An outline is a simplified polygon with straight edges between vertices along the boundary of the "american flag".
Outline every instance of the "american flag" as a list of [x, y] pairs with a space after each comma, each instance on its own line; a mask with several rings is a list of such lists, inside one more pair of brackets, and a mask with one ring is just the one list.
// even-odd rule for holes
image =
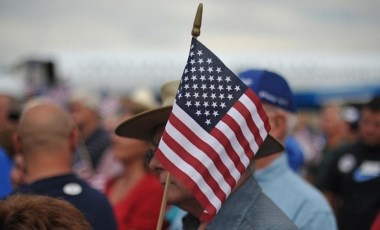
[[249, 164], [251, 160], [265, 139], [270, 129], [268, 119], [262, 107], [259, 99], [252, 90], [248, 87], [233, 73], [209, 50], [201, 43], [193, 37], [187, 64], [183, 73], [171, 114], [160, 142], [156, 154], [163, 166], [173, 175], [187, 185], [204, 209], [201, 220], [209, 221], [214, 217]]

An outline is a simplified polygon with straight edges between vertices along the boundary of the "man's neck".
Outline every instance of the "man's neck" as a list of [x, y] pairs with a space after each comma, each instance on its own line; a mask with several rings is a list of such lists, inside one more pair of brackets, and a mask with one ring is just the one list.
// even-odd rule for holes
[[279, 157], [281, 156], [282, 152], [279, 152], [265, 157], [254, 160], [255, 169], [263, 169], [267, 167], [275, 160]]
[[40, 156], [37, 156], [33, 159], [29, 160], [25, 159], [26, 169], [27, 171], [25, 177], [26, 183], [31, 183], [38, 180], [42, 179], [71, 173], [72, 172], [71, 163], [71, 158], [65, 156], [52, 158]]
[[83, 127], [83, 129], [81, 131], [84, 139], [88, 139], [95, 131], [98, 127], [98, 124], [96, 123], [90, 123], [85, 126], [87, 127]]
[[326, 148], [329, 149], [334, 149], [338, 147], [340, 147], [338, 146], [344, 142], [344, 135], [346, 134], [336, 133], [338, 134], [329, 137], [326, 142]]

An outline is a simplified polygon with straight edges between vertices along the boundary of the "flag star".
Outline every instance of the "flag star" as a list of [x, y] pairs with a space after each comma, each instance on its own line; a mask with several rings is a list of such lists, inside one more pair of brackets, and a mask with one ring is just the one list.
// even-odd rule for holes
[[215, 85], [210, 85], [210, 90], [214, 90], [215, 89]]
[[207, 88], [206, 84], [202, 84], [201, 88], [203, 89], [201, 90], [205, 90]]
[[195, 67], [192, 67], [190, 71], [193, 73], [196, 71]]
[[222, 77], [220, 76], [218, 76], [217, 79], [218, 82], [221, 82], [222, 81]]
[[193, 84], [192, 88], [195, 90], [198, 89], [198, 85], [197, 84]]
[[190, 93], [188, 92], [186, 92], [185, 97], [188, 98], [190, 97]]
[[189, 49], [193, 49], [194, 48], [194, 44], [191, 44], [191, 48]]
[[201, 106], [200, 105], [200, 102], [198, 101], [196, 101], [194, 105], [197, 107]]
[[217, 103], [215, 102], [213, 102], [211, 106], [214, 108], [217, 107]]
[[197, 79], [196, 75], [192, 75], [192, 76], [191, 80], [196, 81]]
[[195, 114], [198, 116], [202, 115], [201, 114], [201, 111], [199, 110], [197, 110]]
[[208, 80], [211, 82], [215, 79], [214, 78], [212, 75], [210, 75]]
[[224, 94], [220, 94], [219, 97], [221, 100], [225, 98]]
[[227, 98], [230, 100], [234, 98], [233, 97], [232, 94], [228, 94]]
[[220, 67], [217, 67], [216, 70], [218, 73], [222, 72]]
[[226, 78], [226, 81], [227, 83], [231, 81], [231, 79], [228, 75]]
[[218, 111], [214, 111], [213, 113], [214, 117], [218, 116], [218, 114], [219, 116]]
[[231, 85], [227, 85], [226, 89], [229, 91], [233, 89], [232, 88]]
[[201, 75], [200, 80], [202, 81], [206, 80], [205, 75]]
[[195, 60], [193, 59], [191, 59], [190, 63], [191, 65], [195, 64]]
[[205, 67], [200, 67], [199, 70], [201, 73], [205, 71], [204, 68]]
[[191, 58], [194, 54], [194, 52], [192, 50], [190, 53]]
[[211, 67], [209, 67], [207, 71], [210, 73], [213, 72], [213, 68]]
[[211, 115], [209, 114], [211, 113], [207, 110], [206, 109], [204, 115], [207, 116]]
[[200, 57], [203, 53], [202, 50], [198, 50], [197, 53]]
[[185, 90], [189, 89], [189, 84], [185, 84], [184, 89], [187, 89]]
[[212, 62], [212, 59], [211, 58], [207, 58], [207, 61], [205, 61], [209, 64], [213, 63]]
[[203, 59], [204, 58], [199, 58], [198, 61], [199, 64], [202, 64], [204, 62]]
[[223, 87], [223, 86], [224, 85], [219, 85], [218, 88], [221, 92], [224, 88]]
[[197, 92], [195, 92], [193, 96], [194, 98], [198, 98], [199, 97], [199, 93]]
[[187, 101], [186, 106], [190, 107], [191, 106], [191, 102], [189, 101]]
[[226, 106], [224, 102], [223, 101], [220, 105], [220, 107], [225, 108]]
[[212, 124], [211, 123], [210, 119], [207, 119], [205, 123], [208, 125]]
[[178, 95], [179, 100], [181, 97], [182, 99], [182, 94], [180, 92]]
[[206, 108], [210, 105], [209, 104], [208, 102], [204, 102], [203, 106]]
[[205, 99], [208, 97], [207, 94], [208, 93], [203, 93], [202, 97]]
[[213, 99], [217, 98], [216, 97], [216, 94], [214, 93], [212, 93], [210, 97]]
[[185, 82], [189, 80], [188, 76], [185, 76], [184, 79]]
[[235, 90], [238, 91], [240, 91], [240, 86], [236, 85], [238, 86], [235, 86]]
[[186, 68], [184, 71], [185, 74], [188, 73], [188, 69]]

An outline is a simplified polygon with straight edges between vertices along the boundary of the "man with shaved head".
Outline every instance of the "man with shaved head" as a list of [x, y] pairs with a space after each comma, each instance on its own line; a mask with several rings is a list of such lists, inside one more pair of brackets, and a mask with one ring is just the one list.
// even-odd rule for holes
[[105, 197], [97, 191], [93, 189], [71, 172], [71, 168], [77, 136], [77, 131], [74, 126], [68, 115], [65, 111], [56, 105], [45, 102], [32, 103], [25, 107], [20, 120], [17, 132], [14, 138], [14, 143], [17, 151], [23, 155], [25, 163], [26, 171], [25, 179], [26, 185], [20, 187], [16, 192], [22, 193], [46, 195], [62, 198], [70, 202], [80, 210], [86, 217], [94, 229], [116, 229], [116, 224], [112, 209], [109, 203]]

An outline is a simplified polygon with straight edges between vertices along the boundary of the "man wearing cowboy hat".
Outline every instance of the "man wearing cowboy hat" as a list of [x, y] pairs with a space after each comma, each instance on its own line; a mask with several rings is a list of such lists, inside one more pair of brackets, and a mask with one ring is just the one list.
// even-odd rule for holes
[[[214, 218], [209, 222], [202, 222], [199, 220], [204, 209], [200, 203], [184, 183], [178, 179], [178, 175], [173, 174], [167, 193], [167, 198], [168, 202], [175, 205], [188, 212], [188, 215], [184, 217], [183, 222], [184, 229], [225, 229], [296, 229], [295, 225], [291, 222], [281, 210], [264, 194], [252, 175], [252, 169], [248, 167], [237, 182], [230, 195], [224, 203]], [[121, 136], [150, 141], [152, 144], [152, 153], [156, 150], [170, 115], [178, 87], [180, 81], [172, 81], [161, 86], [161, 96], [163, 103], [162, 107], [139, 114], [125, 121], [117, 127], [115, 133]], [[260, 148], [255, 157], [259, 157], [280, 151], [284, 147], [272, 137], [268, 137]], [[168, 172], [154, 154], [153, 154], [149, 165], [152, 170], [159, 178], [163, 186], [165, 185]]]

